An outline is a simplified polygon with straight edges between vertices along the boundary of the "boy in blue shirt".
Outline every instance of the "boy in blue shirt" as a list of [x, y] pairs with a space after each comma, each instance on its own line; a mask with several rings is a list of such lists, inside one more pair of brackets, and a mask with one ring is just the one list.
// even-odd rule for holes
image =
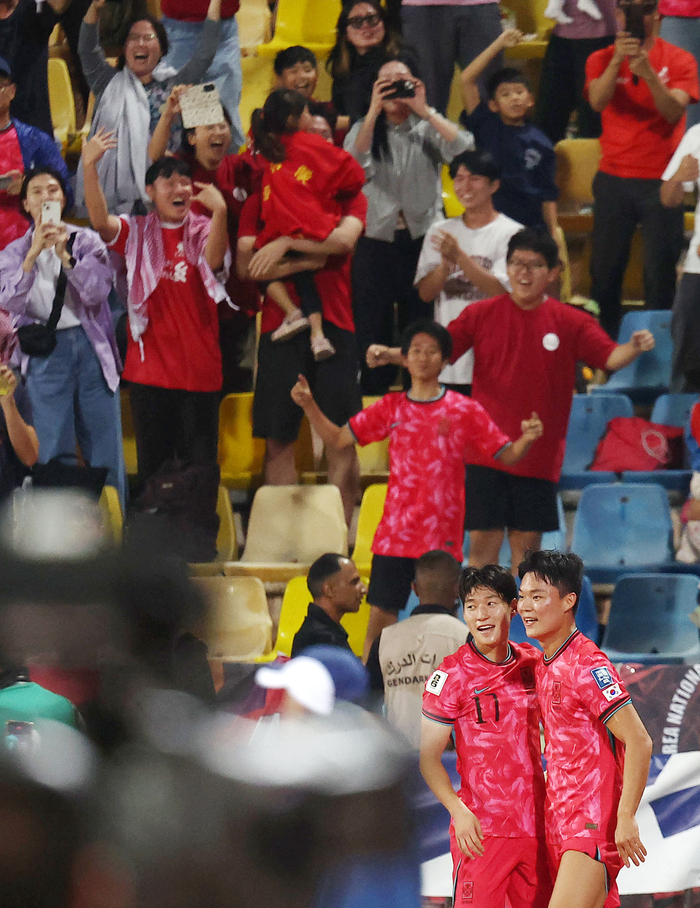
[[487, 81], [488, 102], [484, 102], [479, 94], [478, 80], [489, 63], [506, 48], [516, 46], [523, 37], [518, 29], [507, 29], [464, 69], [461, 76], [461, 87], [464, 109], [460, 122], [473, 133], [477, 149], [489, 151], [502, 171], [500, 187], [492, 199], [497, 210], [526, 226], [545, 227], [554, 235], [558, 225], [556, 203], [558, 192], [555, 182], [555, 159], [553, 147], [546, 135], [528, 121], [528, 116], [534, 105], [534, 99], [525, 75], [517, 69], [507, 67], [497, 70]]

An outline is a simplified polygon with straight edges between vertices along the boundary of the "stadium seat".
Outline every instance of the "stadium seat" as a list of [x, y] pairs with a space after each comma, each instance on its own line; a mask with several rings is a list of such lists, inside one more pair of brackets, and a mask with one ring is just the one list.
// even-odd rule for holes
[[195, 577], [194, 581], [208, 598], [210, 607], [206, 622], [204, 635], [210, 658], [230, 662], [253, 662], [256, 658], [270, 653], [272, 649], [272, 622], [269, 613], [264, 585], [257, 577], [234, 577], [214, 576], [210, 577]]
[[[590, 579], [584, 575], [581, 595], [576, 614], [576, 626], [582, 633], [595, 643], [599, 643], [599, 624], [593, 588]], [[529, 642], [539, 647], [537, 642], [527, 637], [522, 620], [519, 615], [515, 615], [512, 619], [509, 638], [517, 643]]]
[[63, 153], [76, 134], [76, 118], [74, 97], [68, 67], [65, 61], [58, 57], [50, 57], [48, 61], [48, 82], [51, 117], [54, 130], [54, 136], [61, 144]]
[[[306, 616], [309, 603], [312, 601], [305, 576], [298, 576], [290, 580], [286, 587], [282, 604], [275, 648], [278, 654], [290, 656], [294, 637], [298, 631]], [[358, 612], [345, 615], [340, 622], [348, 633], [348, 641], [352, 650], [357, 656], [361, 657], [367, 629], [370, 607], [364, 598]]]
[[598, 168], [601, 155], [600, 142], [596, 139], [564, 139], [555, 145], [556, 165], [556, 179], [560, 194], [557, 204], [559, 224], [566, 233], [591, 233], [593, 226], [593, 217], [591, 209], [593, 204], [592, 182]]
[[374, 484], [367, 487], [363, 495], [359, 511], [355, 544], [352, 557], [359, 571], [362, 576], [370, 576], [371, 571], [372, 555], [371, 547], [375, 532], [382, 517], [388, 484]]
[[236, 15], [236, 20], [238, 24], [241, 53], [245, 56], [255, 53], [260, 45], [270, 41], [271, 35], [271, 16], [270, 7], [267, 0], [243, 0]]
[[225, 562], [238, 559], [238, 547], [232, 506], [228, 489], [220, 484], [217, 499], [217, 515], [219, 519], [219, 529], [217, 537], [217, 562]]
[[[697, 394], [663, 394], [655, 401], [651, 416], [651, 422], [668, 426], [685, 427], [688, 421], [692, 407], [699, 399]], [[687, 494], [692, 474], [690, 469], [663, 469], [652, 471], [625, 471], [622, 475], [623, 481], [636, 482], [656, 482], [667, 488]]]
[[335, 42], [335, 31], [337, 20], [341, 10], [340, 0], [279, 0], [277, 7], [274, 34], [271, 42], [258, 46], [257, 52], [259, 56], [274, 57], [281, 50], [291, 45], [303, 45], [310, 49], [318, 58], [327, 56]]
[[226, 575], [253, 575], [270, 582], [279, 581], [288, 582], [292, 577], [306, 574], [309, 567], [320, 555], [329, 552], [347, 554], [347, 528], [341, 496], [337, 486], [330, 485], [318, 485], [263, 486], [255, 493], [248, 523], [246, 544], [240, 561], [222, 565]]
[[651, 572], [672, 560], [672, 525], [669, 505], [665, 489], [656, 484], [617, 483], [611, 484], [590, 485], [583, 490], [575, 518], [571, 549], [583, 559], [586, 572], [594, 583], [613, 583], [621, 574], [639, 571]]
[[100, 496], [99, 503], [103, 519], [104, 527], [113, 543], [117, 545], [121, 543], [123, 527], [123, 515], [118, 492], [116, 488], [110, 485], [105, 485]]
[[580, 394], [574, 395], [567, 432], [565, 453], [560, 482], [560, 489], [580, 489], [590, 484], [609, 483], [616, 481], [616, 473], [592, 471], [588, 469], [594, 458], [597, 447], [606, 430], [609, 421], [616, 417], [632, 417], [634, 413], [631, 400], [623, 394], [608, 393], [594, 395]]
[[698, 577], [691, 574], [626, 574], [618, 579], [612, 598], [610, 613], [601, 646], [612, 662], [689, 662], [696, 663], [700, 661], [700, 639], [698, 629], [688, 618], [698, 605]]
[[219, 437], [218, 460], [221, 471], [221, 483], [229, 488], [246, 489], [262, 481], [265, 446], [264, 440], [254, 438], [252, 434], [252, 416], [253, 392], [226, 395], [221, 402], [219, 410]]
[[540, 59], [544, 57], [548, 41], [554, 22], [544, 16], [544, 10], [547, 4], [545, 0], [504, 0], [502, 8], [514, 14], [517, 27], [525, 34], [535, 36], [532, 40], [524, 41], [512, 48], [507, 49], [505, 55], [508, 62], [519, 60]]
[[661, 394], [668, 391], [671, 373], [672, 342], [670, 329], [671, 321], [671, 312], [666, 310], [628, 312], [623, 317], [618, 338], [619, 343], [628, 342], [636, 330], [649, 329], [655, 338], [655, 346], [653, 350], [643, 353], [630, 365], [614, 373], [606, 384], [593, 389], [594, 393], [622, 392], [628, 395], [634, 403], [650, 403]]

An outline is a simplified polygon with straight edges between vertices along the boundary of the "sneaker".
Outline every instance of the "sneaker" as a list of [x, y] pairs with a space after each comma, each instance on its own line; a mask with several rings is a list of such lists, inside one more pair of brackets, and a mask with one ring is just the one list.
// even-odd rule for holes
[[309, 327], [308, 319], [302, 315], [300, 310], [296, 310], [298, 311], [290, 316], [286, 316], [281, 325], [271, 333], [271, 340], [274, 342], [285, 341], [290, 339]]
[[317, 338], [311, 340], [311, 348], [316, 362], [320, 362], [330, 358], [335, 355], [336, 351], [330, 341], [324, 336]]

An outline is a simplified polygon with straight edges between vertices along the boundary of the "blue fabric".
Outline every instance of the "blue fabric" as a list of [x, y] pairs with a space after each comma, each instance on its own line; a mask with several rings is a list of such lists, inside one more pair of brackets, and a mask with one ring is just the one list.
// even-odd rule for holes
[[107, 484], [117, 487], [123, 508], [126, 500], [126, 480], [122, 441], [120, 401], [119, 392], [112, 392], [107, 385], [97, 356], [83, 328], [79, 326], [58, 331], [56, 349], [47, 357], [30, 356], [27, 374], [27, 384], [33, 412], [34, 424], [39, 440], [39, 461], [44, 464], [56, 457], [67, 463], [76, 463], [76, 440], [86, 461], [92, 467], [108, 467]]
[[[700, 70], [700, 18], [665, 16], [661, 20], [660, 37], [676, 46], [691, 52]], [[700, 103], [688, 105], [687, 112], [687, 129], [700, 123]]]
[[[237, 151], [244, 143], [245, 139], [239, 113], [242, 84], [240, 45], [236, 18], [221, 19], [221, 39], [213, 61], [202, 81], [215, 81], [222, 104], [226, 107], [233, 121], [232, 134], [232, 151]], [[162, 21], [167, 33], [170, 49], [164, 62], [178, 71], [191, 59], [203, 28], [203, 22], [185, 22], [163, 16]]]
[[52, 137], [38, 128], [13, 119], [12, 122], [16, 130], [24, 165], [25, 172], [31, 168], [41, 166], [50, 166], [59, 172], [63, 178], [66, 185], [66, 194], [69, 209], [73, 204], [73, 194], [67, 167]]
[[461, 124], [473, 133], [477, 148], [491, 153], [501, 170], [500, 188], [494, 195], [493, 200], [496, 210], [526, 226], [545, 226], [542, 211], [542, 201], [557, 201], [558, 192], [555, 182], [555, 158], [552, 144], [542, 131], [530, 123], [520, 126], [508, 125], [482, 101], [470, 115], [463, 113], [460, 118]]

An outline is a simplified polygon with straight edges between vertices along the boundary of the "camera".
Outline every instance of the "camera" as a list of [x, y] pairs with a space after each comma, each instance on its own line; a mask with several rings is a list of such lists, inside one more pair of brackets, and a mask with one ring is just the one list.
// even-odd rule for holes
[[416, 91], [416, 85], [414, 81], [407, 79], [399, 79], [390, 84], [389, 88], [390, 90], [384, 96], [385, 99], [401, 98], [411, 98], [415, 97]]

